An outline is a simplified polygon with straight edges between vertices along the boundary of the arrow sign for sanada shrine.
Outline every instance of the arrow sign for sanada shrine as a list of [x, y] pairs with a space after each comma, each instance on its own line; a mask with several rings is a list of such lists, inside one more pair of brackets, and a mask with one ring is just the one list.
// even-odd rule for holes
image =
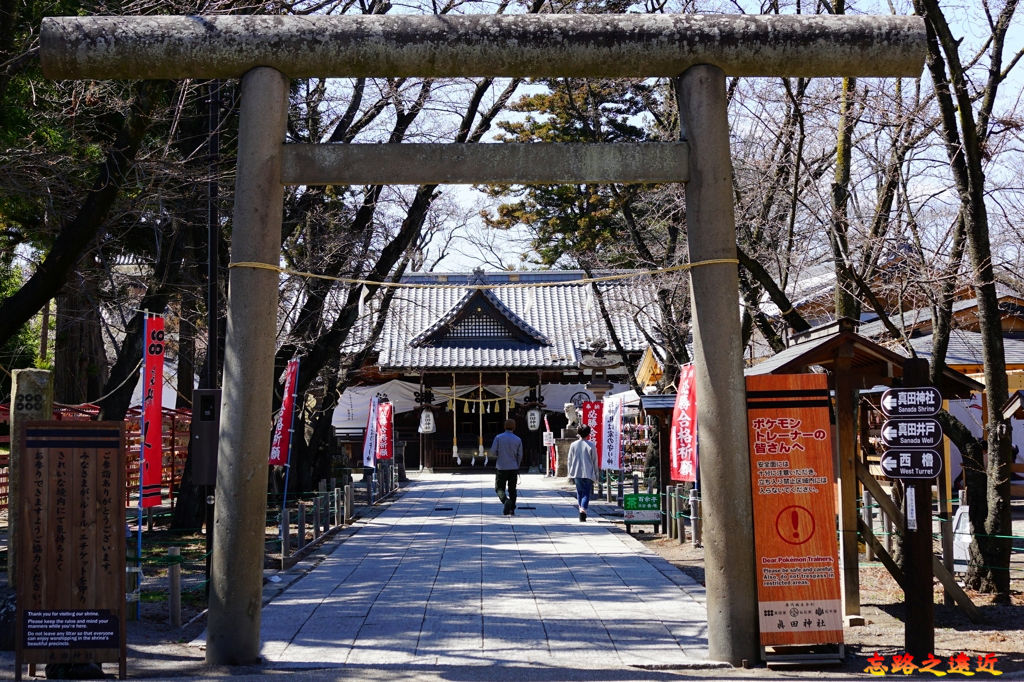
[[894, 388], [886, 390], [883, 394], [881, 400], [881, 406], [883, 414], [888, 417], [927, 417], [936, 415], [940, 410], [942, 403], [941, 393], [934, 387], [918, 387], [914, 388]]
[[940, 424], [936, 419], [925, 418], [923, 419], [900, 419], [888, 420], [884, 422], [880, 434], [885, 445], [892, 448], [935, 448], [942, 442], [943, 432]]
[[936, 450], [889, 450], [882, 454], [880, 460], [880, 465], [887, 477], [891, 479], [932, 479], [938, 476], [942, 468], [942, 458]]
[[891, 388], [883, 393], [880, 404], [884, 415], [892, 418], [883, 423], [880, 435], [888, 450], [881, 455], [880, 464], [885, 475], [891, 479], [931, 479], [937, 477], [942, 468], [942, 457], [936, 449], [941, 443], [943, 436], [941, 424], [937, 420], [928, 418], [938, 413], [942, 404], [942, 394], [934, 387]]

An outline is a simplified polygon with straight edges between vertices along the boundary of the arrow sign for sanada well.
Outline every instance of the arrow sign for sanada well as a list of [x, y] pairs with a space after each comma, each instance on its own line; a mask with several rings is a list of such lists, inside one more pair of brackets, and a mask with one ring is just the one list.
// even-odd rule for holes
[[881, 400], [881, 406], [883, 414], [888, 417], [928, 417], [937, 414], [942, 404], [942, 395], [935, 387], [918, 387], [916, 388], [894, 388], [884, 391]]
[[942, 468], [942, 460], [938, 452], [934, 450], [890, 450], [882, 454], [880, 460], [880, 466], [887, 477], [891, 479], [931, 479], [938, 476]]
[[922, 419], [897, 419], [884, 421], [880, 434], [885, 445], [891, 448], [935, 448], [942, 442], [943, 432], [940, 424], [936, 419], [924, 418]]

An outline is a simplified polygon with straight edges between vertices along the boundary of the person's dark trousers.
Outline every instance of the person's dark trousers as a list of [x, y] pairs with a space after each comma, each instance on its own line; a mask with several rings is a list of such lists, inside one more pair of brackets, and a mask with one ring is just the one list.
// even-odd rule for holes
[[497, 470], [495, 478], [495, 491], [498, 497], [505, 505], [504, 513], [507, 514], [514, 512], [517, 495], [517, 486], [518, 470]]

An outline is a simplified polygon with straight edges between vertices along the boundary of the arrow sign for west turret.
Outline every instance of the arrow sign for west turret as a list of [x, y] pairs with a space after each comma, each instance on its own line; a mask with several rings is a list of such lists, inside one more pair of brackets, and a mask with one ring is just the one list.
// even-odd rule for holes
[[883, 394], [881, 400], [881, 406], [883, 414], [888, 417], [929, 417], [938, 413], [942, 404], [942, 395], [935, 387], [916, 387], [914, 388], [894, 388], [886, 390]]
[[942, 442], [943, 432], [940, 424], [936, 419], [924, 418], [922, 419], [900, 419], [888, 420], [883, 423], [880, 434], [885, 445], [891, 448], [935, 448]]
[[936, 450], [890, 450], [883, 453], [880, 458], [880, 465], [887, 477], [891, 479], [932, 479], [938, 476], [942, 469], [942, 458]]

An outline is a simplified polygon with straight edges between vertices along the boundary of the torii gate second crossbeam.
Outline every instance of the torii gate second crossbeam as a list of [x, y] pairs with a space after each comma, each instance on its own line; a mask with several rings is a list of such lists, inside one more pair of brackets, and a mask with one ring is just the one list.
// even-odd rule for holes
[[[725, 76], [921, 76], [926, 44], [923, 20], [915, 17], [694, 15], [233, 16], [73, 17], [43, 19], [40, 62], [49, 78], [242, 78], [242, 88], [231, 262], [266, 264], [272, 268], [234, 267], [230, 274], [207, 650], [209, 664], [247, 664], [259, 659], [266, 470], [270, 436], [272, 373], [284, 183], [495, 182], [484, 170], [505, 167], [505, 182], [685, 181], [690, 262], [717, 261], [691, 271], [698, 409], [704, 492], [709, 657], [735, 664], [759, 659], [750, 481], [748, 456], [730, 155], [725, 87]], [[674, 77], [684, 142], [657, 148], [637, 145], [571, 149], [566, 153], [492, 145], [488, 151], [380, 146], [375, 150], [331, 148], [295, 149], [285, 146], [289, 78], [375, 76]], [[345, 154], [364, 154], [358, 164]], [[549, 171], [542, 179], [528, 169]]]

